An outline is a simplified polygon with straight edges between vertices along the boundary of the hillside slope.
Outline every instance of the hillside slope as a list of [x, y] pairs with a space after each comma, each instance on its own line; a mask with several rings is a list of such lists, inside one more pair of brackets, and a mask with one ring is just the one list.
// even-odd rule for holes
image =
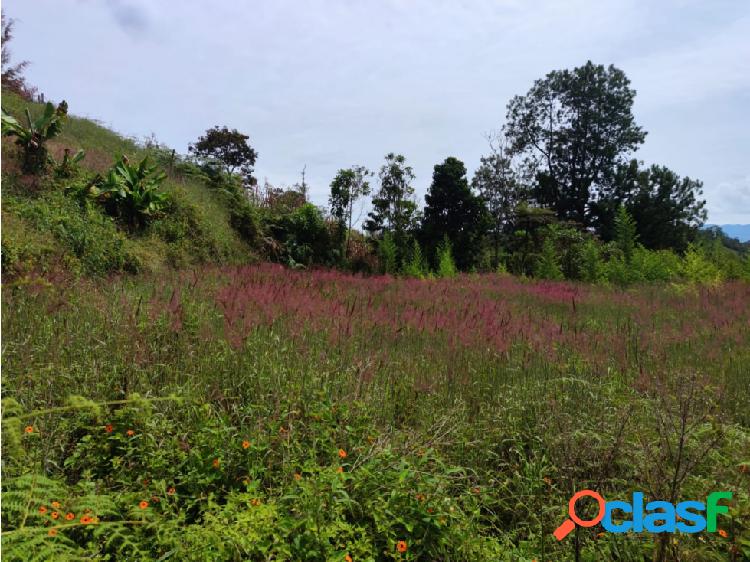
[[[202, 263], [242, 263], [254, 260], [252, 247], [231, 224], [233, 197], [223, 189], [211, 188], [195, 166], [187, 166], [166, 147], [155, 145], [146, 145], [124, 137], [89, 119], [69, 116], [60, 135], [47, 143], [51, 155], [59, 162], [66, 148], [75, 153], [80, 147], [87, 152], [80, 169], [74, 178], [61, 179], [49, 174], [42, 178], [23, 175], [19, 168], [18, 150], [10, 137], [2, 140], [2, 261], [4, 274], [19, 275], [31, 271], [45, 271], [58, 267], [86, 274], [103, 274], [120, 271], [154, 271], [168, 266], [181, 267]], [[162, 187], [170, 196], [169, 211], [152, 222], [147, 228], [135, 233], [123, 229], [97, 205], [81, 205], [64, 193], [67, 186], [76, 181], [88, 181], [97, 174], [103, 174], [122, 154], [137, 162], [147, 155], [164, 170], [168, 176]], [[41, 113], [42, 104], [27, 102], [15, 94], [3, 91], [2, 108], [25, 124], [24, 109], [29, 107], [33, 117]]]

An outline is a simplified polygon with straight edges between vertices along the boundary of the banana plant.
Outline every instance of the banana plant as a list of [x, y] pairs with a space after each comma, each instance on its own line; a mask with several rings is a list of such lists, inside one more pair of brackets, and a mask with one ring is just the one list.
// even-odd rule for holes
[[138, 165], [131, 165], [127, 157], [123, 156], [108, 172], [106, 176], [97, 184], [95, 194], [104, 204], [109, 213], [120, 218], [132, 229], [145, 225], [149, 220], [163, 211], [168, 201], [168, 194], [159, 189], [167, 174], [157, 170], [157, 166], [151, 166], [146, 156]]
[[54, 171], [56, 176], [59, 178], [69, 178], [73, 177], [78, 169], [78, 166], [85, 156], [85, 152], [83, 149], [79, 149], [72, 157], [70, 154], [70, 149], [65, 148], [63, 158], [59, 164], [55, 162], [55, 167]]
[[2, 135], [16, 137], [16, 144], [22, 148], [23, 153], [21, 169], [24, 173], [35, 174], [42, 172], [50, 162], [45, 143], [60, 134], [67, 115], [68, 105], [63, 101], [55, 108], [52, 103], [47, 103], [42, 114], [36, 119], [32, 119], [29, 108], [24, 109], [28, 126], [22, 124], [3, 109], [2, 114]]

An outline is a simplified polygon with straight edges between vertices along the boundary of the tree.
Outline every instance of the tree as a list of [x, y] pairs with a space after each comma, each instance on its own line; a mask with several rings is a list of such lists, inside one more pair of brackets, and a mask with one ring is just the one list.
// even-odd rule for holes
[[638, 161], [634, 159], [628, 163], [618, 166], [610, 184], [603, 192], [599, 200], [592, 205], [593, 222], [604, 240], [611, 240], [615, 238], [614, 226], [618, 207], [624, 206], [635, 222], [640, 243], [650, 249], [672, 249], [682, 252], [695, 237], [706, 218], [705, 201], [702, 197], [702, 182], [681, 176], [663, 166], [653, 165], [645, 170], [641, 168]]
[[1, 55], [2, 73], [0, 77], [3, 89], [4, 88], [17, 93], [29, 101], [37, 89], [28, 86], [23, 75], [23, 71], [28, 65], [29, 61], [22, 61], [14, 65], [10, 65], [11, 55], [9, 44], [13, 36], [13, 32], [14, 20], [9, 18], [2, 14], [1, 19], [1, 30], [0, 35], [2, 40]]
[[332, 216], [337, 220], [340, 234], [345, 232], [343, 237], [345, 248], [345, 257], [349, 257], [349, 247], [350, 233], [352, 228], [354, 203], [360, 198], [370, 194], [370, 185], [366, 178], [373, 174], [363, 166], [354, 166], [347, 169], [341, 169], [332, 182], [329, 200]]
[[367, 231], [376, 236], [382, 236], [387, 232], [392, 234], [398, 253], [397, 262], [401, 264], [408, 251], [409, 237], [418, 222], [417, 207], [414, 197], [414, 190], [411, 184], [415, 177], [412, 168], [406, 165], [405, 156], [390, 153], [385, 157], [386, 161], [379, 171], [380, 188], [373, 198], [372, 203], [373, 207], [364, 226]]
[[218, 162], [226, 173], [233, 174], [239, 171], [250, 184], [252, 171], [258, 155], [248, 142], [249, 136], [245, 135], [234, 129], [230, 130], [226, 127], [215, 127], [207, 130], [205, 134], [199, 138], [197, 142], [189, 146], [189, 151], [197, 158], [207, 163]]
[[27, 126], [25, 126], [3, 110], [2, 115], [2, 135], [16, 137], [15, 143], [21, 148], [23, 154], [21, 168], [24, 173], [34, 174], [43, 172], [51, 160], [46, 147], [46, 142], [60, 134], [67, 118], [68, 104], [63, 100], [56, 108], [49, 102], [45, 105], [43, 113], [33, 120], [28, 106], [25, 111]]
[[545, 78], [537, 80], [525, 96], [515, 96], [508, 104], [505, 132], [512, 152], [524, 156], [527, 174], [536, 180], [535, 197], [538, 203], [552, 207], [561, 219], [574, 220], [586, 226], [589, 222], [589, 205], [617, 166], [644, 141], [646, 133], [635, 123], [632, 108], [635, 92], [625, 74], [614, 66], [595, 65], [590, 61], [576, 69], [550, 72]]
[[494, 267], [498, 266], [500, 259], [500, 244], [502, 237], [510, 228], [514, 212], [519, 203], [526, 200], [527, 194], [512, 166], [512, 161], [503, 144], [495, 145], [491, 142], [492, 154], [481, 157], [479, 167], [476, 171], [472, 180], [472, 187], [477, 190], [487, 209], [489, 220], [489, 230], [493, 243]]
[[615, 235], [614, 240], [617, 247], [622, 253], [626, 263], [630, 263], [635, 250], [638, 238], [637, 229], [637, 225], [630, 214], [625, 207], [621, 205], [618, 209], [615, 219], [614, 230]]
[[433, 255], [437, 247], [446, 236], [450, 242], [454, 253], [456, 265], [462, 271], [470, 269], [475, 263], [481, 247], [481, 239], [486, 230], [487, 218], [483, 201], [472, 192], [466, 177], [466, 168], [461, 161], [453, 157], [448, 157], [444, 162], [434, 167], [433, 180], [428, 192], [425, 197], [426, 205], [420, 234], [429, 255]]

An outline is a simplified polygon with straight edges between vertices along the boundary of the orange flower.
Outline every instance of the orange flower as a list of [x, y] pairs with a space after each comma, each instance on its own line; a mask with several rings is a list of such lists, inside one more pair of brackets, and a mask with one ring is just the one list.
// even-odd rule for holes
[[65, 514], [65, 519], [69, 521], [73, 520], [75, 517], [74, 513], [70, 512], [69, 512]]
[[543, 480], [547, 485], [551, 485], [552, 483], [551, 479], [548, 477], [544, 477]]
[[138, 504], [140, 509], [144, 509], [148, 508], [150, 502], [143, 500]]
[[56, 501], [52, 501], [51, 504], [52, 507], [55, 508], [59, 508], [61, 504], [60, 503]]
[[348, 456], [347, 452], [343, 449], [339, 449], [338, 452], [338, 456], [342, 459], [346, 458]]
[[134, 436], [135, 432], [133, 429], [129, 429], [126, 431], [126, 435], [131, 437]]
[[242, 443], [242, 447], [243, 449], [247, 449], [249, 448], [251, 444], [249, 440], [244, 440]]
[[601, 538], [605, 536], [605, 533], [603, 532], [601, 532], [596, 535], [598, 536], [596, 537]]
[[347, 562], [353, 562], [353, 561], [352, 557], [348, 554], [344, 557], [344, 561]]
[[54, 528], [50, 528], [48, 532], [48, 536], [53, 537], [57, 535], [58, 530]]
[[294, 479], [298, 481], [300, 481], [302, 478], [301, 474], [297, 473], [294, 474]]
[[218, 469], [220, 466], [220, 460], [219, 458], [215, 458], [212, 463], [213, 467]]
[[406, 541], [400, 540], [402, 541], [398, 541], [396, 547], [398, 552], [403, 553], [407, 551], [407, 545]]
[[253, 498], [252, 500], [251, 498], [250, 504], [253, 506], [258, 506], [261, 504], [261, 500], [257, 498]]
[[481, 491], [480, 487], [474, 487], [472, 490], [473, 493], [476, 494], [480, 494], [481, 492]]
[[33, 426], [26, 426], [24, 430], [25, 432], [25, 433], [29, 434], [33, 433], [34, 429]]
[[93, 522], [93, 518], [87, 515], [82, 516], [80, 519], [81, 524], [86, 525], [90, 524]]
[[55, 511], [52, 511], [50, 515], [52, 519], [58, 519], [59, 515], [59, 512]]
[[718, 532], [721, 537], [723, 538], [727, 538], [728, 536], [728, 534], [726, 530], [720, 529]]
[[105, 427], [105, 431], [108, 433], [112, 433], [113, 429], [113, 428], [112, 424], [107, 424]]
[[174, 487], [170, 487], [169, 489], [168, 487], [167, 494], [170, 495], [174, 495], [176, 491]]
[[343, 467], [339, 466], [337, 469], [337, 473], [343, 473], [344, 471]]

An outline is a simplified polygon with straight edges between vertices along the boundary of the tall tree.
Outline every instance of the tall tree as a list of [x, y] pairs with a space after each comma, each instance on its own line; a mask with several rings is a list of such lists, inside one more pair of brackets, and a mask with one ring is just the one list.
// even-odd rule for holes
[[418, 218], [417, 207], [414, 195], [414, 190], [411, 184], [415, 177], [412, 168], [406, 164], [405, 156], [389, 153], [385, 158], [386, 162], [379, 171], [380, 188], [372, 199], [372, 209], [365, 224], [365, 229], [375, 236], [381, 236], [386, 233], [391, 233], [398, 252], [398, 263], [402, 263], [409, 250], [409, 238], [417, 223]]
[[643, 143], [646, 134], [635, 122], [632, 109], [635, 94], [626, 75], [614, 66], [595, 65], [591, 61], [572, 70], [552, 71], [544, 78], [536, 81], [526, 95], [514, 97], [508, 104], [505, 132], [513, 152], [524, 155], [528, 174], [536, 180], [535, 197], [539, 203], [554, 209], [560, 219], [574, 220], [582, 224], [589, 224], [589, 205], [597, 196], [599, 187], [606, 182], [618, 164]]
[[476, 171], [472, 180], [472, 187], [477, 190], [487, 209], [489, 218], [489, 232], [492, 238], [494, 262], [492, 267], [497, 267], [500, 260], [500, 244], [503, 236], [510, 228], [516, 207], [527, 198], [526, 190], [517, 175], [513, 167], [511, 158], [501, 140], [498, 144], [491, 141], [492, 154], [480, 158], [480, 166]]
[[341, 169], [331, 183], [329, 201], [332, 215], [339, 224], [339, 232], [343, 234], [342, 239], [345, 245], [345, 256], [349, 257], [349, 242], [353, 219], [354, 205], [356, 201], [370, 193], [370, 186], [367, 178], [373, 174], [366, 167], [357, 165], [347, 169]]
[[686, 177], [682, 177], [664, 166], [653, 165], [645, 169], [634, 159], [625, 164], [618, 166], [609, 185], [592, 207], [592, 218], [603, 239], [610, 240], [615, 237], [614, 228], [617, 209], [622, 205], [635, 220], [639, 242], [649, 249], [674, 249], [683, 252], [694, 238], [706, 219], [705, 201], [702, 196], [702, 182]]
[[454, 157], [448, 157], [444, 162], [435, 166], [432, 183], [425, 197], [426, 204], [421, 230], [421, 237], [430, 255], [434, 255], [439, 244], [445, 239], [449, 240], [458, 269], [466, 271], [476, 264], [481, 248], [482, 237], [486, 229], [487, 222], [486, 211], [483, 200], [472, 192], [466, 177], [466, 169], [463, 163]]
[[8, 89], [17, 93], [26, 99], [31, 99], [36, 89], [27, 85], [23, 73], [24, 69], [28, 66], [29, 61], [22, 61], [13, 65], [10, 64], [11, 58], [11, 54], [9, 43], [13, 37], [13, 32], [14, 20], [2, 14], [1, 18], [1, 62], [2, 68], [1, 79], [2, 87]]
[[258, 155], [248, 142], [249, 136], [227, 127], [216, 126], [207, 130], [205, 134], [200, 137], [197, 142], [189, 146], [189, 151], [199, 159], [208, 162], [218, 162], [225, 172], [231, 174], [239, 172], [244, 176], [246, 183], [250, 183], [252, 171]]

